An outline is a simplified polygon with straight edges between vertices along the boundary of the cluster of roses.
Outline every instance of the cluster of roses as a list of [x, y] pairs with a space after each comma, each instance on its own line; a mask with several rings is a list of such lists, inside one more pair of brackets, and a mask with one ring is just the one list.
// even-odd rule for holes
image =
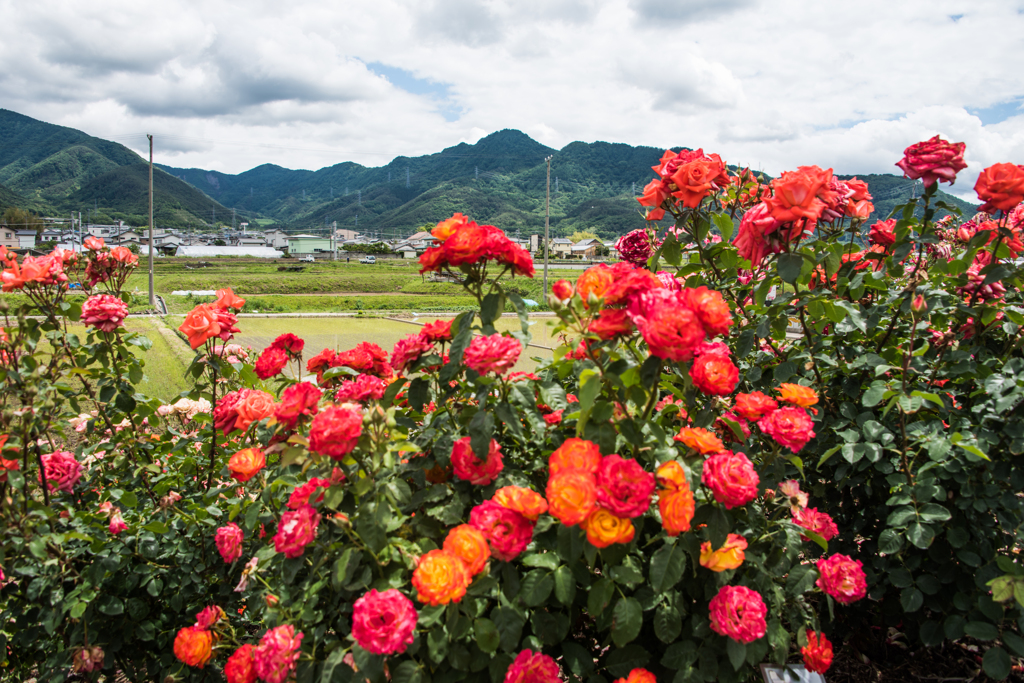
[[393, 372], [386, 352], [377, 345], [369, 342], [362, 342], [352, 349], [341, 352], [337, 352], [331, 349], [325, 349], [321, 352], [307, 361], [307, 370], [312, 373], [316, 373], [318, 385], [326, 387], [332, 386], [341, 381], [340, 376], [326, 379], [324, 375], [327, 370], [338, 367], [345, 367], [364, 374], [369, 374], [387, 381], [392, 380]]
[[111, 291], [119, 292], [133, 270], [138, 266], [138, 256], [132, 253], [127, 247], [119, 246], [108, 248], [101, 237], [88, 237], [83, 244], [84, 248], [90, 252], [84, 275], [84, 285], [86, 289], [92, 289], [98, 284], [105, 284]]
[[433, 352], [437, 343], [444, 344], [452, 339], [451, 325], [453, 321], [438, 320], [424, 325], [419, 332], [407, 336], [396, 343], [391, 354], [391, 366], [395, 373], [401, 375], [423, 356]]
[[441, 243], [428, 249], [420, 257], [421, 273], [438, 272], [447, 269], [459, 269], [462, 265], [470, 266], [493, 260], [509, 269], [516, 275], [533, 277], [534, 267], [529, 252], [515, 244], [499, 228], [489, 225], [480, 225], [457, 212], [453, 217], [437, 224], [430, 234]]
[[648, 207], [646, 218], [650, 221], [660, 220], [664, 217], [666, 201], [673, 197], [681, 206], [692, 209], [697, 208], [704, 198], [728, 186], [733, 180], [729, 174], [725, 163], [718, 154], [705, 155], [702, 148], [694, 151], [684, 150], [677, 153], [666, 149], [658, 165], [651, 167], [660, 177], [648, 183], [638, 201], [643, 206]]
[[596, 547], [604, 548], [616, 543], [629, 543], [636, 533], [631, 520], [642, 515], [648, 510], [656, 486], [655, 477], [634, 460], [625, 459], [616, 454], [602, 456], [596, 443], [571, 437], [552, 453], [549, 459], [549, 477], [546, 492], [550, 513], [567, 526], [580, 525], [585, 531], [589, 542]]
[[[224, 669], [224, 675], [228, 683], [255, 683], [258, 679], [268, 683], [284, 683], [294, 674], [304, 633], [296, 633], [293, 626], [286, 624], [267, 630], [262, 637], [258, 645], [244, 644], [237, 648], [228, 659]], [[180, 629], [174, 641], [174, 655], [186, 665], [203, 669], [213, 655], [213, 650], [221, 639], [233, 635], [225, 614], [219, 606], [208, 606], [200, 612], [194, 625]]]
[[785, 172], [771, 182], [769, 195], [743, 215], [734, 242], [740, 255], [751, 262], [755, 269], [769, 253], [782, 253], [812, 230], [819, 221], [830, 223], [845, 215], [856, 220], [865, 220], [874, 210], [867, 183], [856, 178], [842, 181], [834, 177], [831, 169], [824, 170], [817, 166], [801, 166], [795, 171]]
[[65, 272], [65, 267], [78, 258], [75, 252], [59, 249], [43, 256], [36, 257], [27, 255], [19, 262], [16, 255], [0, 245], [0, 263], [3, 267], [0, 277], [3, 293], [21, 290], [30, 285], [47, 286], [58, 285], [62, 290], [66, 289], [69, 278]]
[[302, 353], [305, 341], [290, 332], [276, 338], [259, 356], [254, 367], [254, 371], [259, 378], [265, 380], [278, 375], [291, 359], [301, 364]]
[[240, 311], [245, 304], [245, 300], [236, 296], [230, 288], [224, 288], [216, 291], [217, 300], [210, 304], [200, 304], [187, 314], [182, 324], [178, 329], [186, 336], [192, 349], [197, 349], [212, 339], [218, 338], [226, 342], [230, 340], [234, 333], [241, 331], [235, 326], [238, 317], [231, 311]]
[[577, 295], [585, 308], [600, 311], [588, 324], [587, 332], [602, 340], [623, 338], [639, 330], [652, 355], [671, 361], [689, 361], [705, 339], [725, 334], [732, 323], [732, 314], [721, 294], [705, 287], [683, 288], [678, 279], [666, 272], [655, 273], [624, 263], [599, 264], [588, 269], [578, 278], [575, 286], [564, 280], [557, 281], [552, 288], [552, 304], [557, 310]]
[[539, 494], [529, 489], [515, 486], [499, 488], [490, 499], [474, 507], [470, 513], [469, 523], [457, 526], [449, 531], [441, 548], [430, 551], [420, 558], [412, 578], [419, 602], [433, 606], [461, 601], [474, 577], [484, 571], [491, 556], [503, 561], [511, 561], [523, 551], [532, 540], [534, 528], [539, 516], [548, 510], [548, 502]]

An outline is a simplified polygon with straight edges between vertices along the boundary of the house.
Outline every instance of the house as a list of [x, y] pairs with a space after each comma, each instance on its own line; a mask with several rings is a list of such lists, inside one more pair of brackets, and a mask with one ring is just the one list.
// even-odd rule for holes
[[234, 239], [231, 243], [235, 246], [266, 246], [266, 241], [263, 237], [241, 236]]
[[0, 246], [10, 249], [20, 248], [20, 242], [16, 230], [4, 225], [0, 225]]
[[598, 248], [603, 246], [602, 242], [598, 239], [594, 238], [583, 239], [573, 245], [571, 249], [571, 254], [573, 258], [588, 259], [592, 259], [596, 257]]
[[295, 256], [323, 254], [328, 256], [337, 245], [330, 238], [306, 234], [300, 234], [287, 237], [289, 255]]
[[274, 248], [279, 249], [287, 248], [288, 244], [288, 234], [279, 229], [275, 229], [266, 232], [264, 237], [266, 244]]
[[551, 240], [551, 252], [553, 257], [558, 258], [570, 258], [572, 253], [572, 248], [573, 244], [570, 239], [562, 238], [556, 238]]
[[34, 248], [36, 244], [37, 234], [35, 230], [17, 230], [16, 234], [19, 244], [19, 248]]

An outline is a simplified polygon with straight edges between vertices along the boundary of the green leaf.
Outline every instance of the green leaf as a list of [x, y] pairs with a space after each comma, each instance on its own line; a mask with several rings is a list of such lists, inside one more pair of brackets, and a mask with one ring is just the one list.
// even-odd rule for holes
[[475, 456], [482, 461], [486, 460], [492, 438], [494, 427], [494, 417], [491, 412], [484, 410], [479, 410], [473, 417], [469, 424], [468, 429], [471, 439], [470, 443]]
[[862, 398], [862, 404], [866, 407], [872, 407], [881, 402], [884, 396], [886, 389], [885, 384], [872, 384], [865, 392]]
[[878, 552], [888, 555], [897, 554], [902, 546], [902, 541], [899, 532], [893, 529], [886, 529], [879, 535], [878, 546]]
[[999, 636], [999, 632], [996, 626], [989, 622], [975, 621], [970, 621], [964, 626], [964, 631], [967, 635], [980, 640], [987, 641], [996, 640]]
[[560, 566], [554, 573], [554, 578], [555, 584], [554, 588], [555, 596], [561, 604], [568, 606], [573, 602], [576, 592], [576, 582], [570, 569], [566, 566]]
[[494, 622], [488, 618], [475, 619], [474, 628], [475, 639], [477, 644], [483, 652], [492, 653], [496, 651], [500, 643], [500, 636]]
[[124, 613], [124, 606], [122, 601], [117, 597], [110, 595], [104, 595], [95, 601], [98, 610], [102, 613], [108, 616], [116, 616]]
[[923, 605], [924, 597], [919, 589], [911, 587], [903, 590], [900, 597], [901, 605], [906, 613], [911, 613], [916, 611]]
[[686, 554], [679, 543], [663, 545], [651, 558], [650, 571], [650, 580], [652, 588], [658, 593], [663, 593], [671, 588], [682, 578], [686, 565]]
[[738, 672], [746, 660], [746, 645], [729, 637], [727, 640], [726, 649], [729, 660], [734, 670]]
[[650, 654], [642, 647], [636, 644], [629, 644], [626, 647], [614, 650], [609, 654], [606, 660], [606, 665], [610, 673], [617, 677], [626, 677], [632, 669], [643, 667], [650, 661]]
[[606, 578], [600, 579], [591, 586], [588, 596], [588, 611], [591, 617], [597, 618], [609, 604], [614, 592], [614, 586], [613, 582]]
[[551, 593], [554, 586], [554, 580], [550, 571], [542, 569], [536, 569], [526, 574], [522, 582], [522, 586], [519, 594], [524, 604], [530, 607], [535, 607], [543, 604], [548, 598]]
[[907, 539], [914, 545], [922, 549], [927, 549], [931, 544], [935, 537], [935, 532], [930, 526], [924, 525], [916, 522], [908, 526], [906, 533]]
[[563, 656], [563, 662], [572, 673], [582, 677], [594, 670], [594, 655], [588, 650], [575, 642], [567, 641], [561, 644]]
[[661, 665], [670, 670], [677, 670], [684, 669], [692, 665], [696, 662], [698, 655], [697, 649], [695, 645], [692, 641], [683, 641], [671, 644], [666, 649], [660, 661]]
[[1003, 642], [1013, 653], [1019, 657], [1024, 657], [1024, 638], [1009, 630], [1002, 632], [1001, 639]]
[[639, 634], [643, 621], [642, 608], [639, 602], [630, 596], [619, 601], [614, 608], [611, 630], [612, 639], [618, 647], [622, 647], [636, 638]]
[[802, 255], [798, 253], [786, 253], [778, 255], [778, 272], [782, 280], [790, 284], [794, 284], [799, 278], [803, 265], [804, 260]]
[[713, 222], [720, 232], [723, 242], [730, 242], [734, 229], [734, 224], [732, 219], [727, 214], [721, 213], [715, 213], [712, 217]]
[[663, 643], [670, 644], [675, 642], [681, 633], [682, 623], [681, 616], [677, 608], [673, 605], [664, 603], [659, 605], [655, 612], [654, 621], [655, 634]]
[[545, 568], [553, 571], [559, 566], [559, 560], [557, 555], [553, 553], [532, 553], [521, 558], [522, 564], [529, 567]]
[[500, 635], [500, 641], [501, 649], [507, 652], [518, 651], [522, 630], [526, 620], [513, 607], [505, 606], [493, 609], [490, 616]]
[[990, 677], [997, 680], [1003, 680], [1011, 673], [1011, 661], [1009, 655], [1001, 647], [995, 646], [986, 651], [983, 657], [982, 666], [985, 673]]

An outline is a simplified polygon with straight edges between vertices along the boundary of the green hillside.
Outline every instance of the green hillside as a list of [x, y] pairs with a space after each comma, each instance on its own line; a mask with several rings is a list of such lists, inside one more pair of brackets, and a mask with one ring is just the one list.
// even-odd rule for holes
[[[40, 121], [0, 108], [0, 207], [11, 206], [41, 213], [61, 213], [81, 211], [94, 222], [107, 222], [119, 218], [138, 225], [148, 221], [148, 177], [143, 186], [143, 196], [140, 204], [139, 167], [145, 169], [144, 160], [135, 152], [120, 144], [91, 136], [77, 130]], [[155, 214], [162, 227], [184, 227], [211, 221], [211, 208], [216, 212], [217, 220], [230, 222], [231, 212], [185, 183], [165, 174], [161, 177], [154, 201]]]
[[[123, 220], [132, 225], [142, 225], [148, 223], [148, 193], [149, 171], [147, 163], [138, 163], [128, 166], [121, 166], [91, 179], [66, 199], [71, 206], [84, 206], [117, 207], [105, 209], [110, 218]], [[154, 222], [160, 226], [177, 225], [181, 226], [200, 225], [211, 220], [211, 209], [215, 210], [219, 219], [230, 214], [230, 210], [215, 202], [201, 192], [160, 169], [154, 168]]]
[[[887, 217], [897, 205], [903, 204], [912, 196], [921, 196], [923, 192], [923, 186], [921, 182], [890, 174], [868, 174], [855, 176], [868, 183], [873, 199], [875, 210], [868, 220], [868, 224]], [[976, 212], [978, 205], [967, 202], [940, 190], [937, 195], [938, 199], [960, 209], [964, 217], [968, 218]], [[854, 176], [836, 175], [840, 179], [848, 179]], [[944, 216], [949, 212], [939, 211], [938, 216]]]

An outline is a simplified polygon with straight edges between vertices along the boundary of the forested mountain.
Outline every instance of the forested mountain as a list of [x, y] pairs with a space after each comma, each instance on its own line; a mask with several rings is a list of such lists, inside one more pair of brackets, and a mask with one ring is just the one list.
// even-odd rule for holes
[[[547, 156], [551, 156], [551, 229], [555, 237], [587, 229], [608, 239], [645, 225], [635, 198], [653, 175], [651, 167], [659, 161], [664, 149], [603, 142], [574, 142], [557, 151], [541, 144], [518, 130], [501, 130], [471, 144], [464, 143], [421, 157], [398, 157], [382, 167], [367, 167], [348, 161], [314, 171], [289, 169], [267, 163], [239, 174], [162, 166], [154, 173], [156, 222], [163, 227], [187, 227], [232, 222], [232, 217], [276, 223], [297, 230], [315, 230], [329, 223], [383, 237], [400, 237], [458, 212], [522, 235], [540, 232], [544, 225]], [[82, 211], [96, 223], [120, 218], [140, 226], [147, 221], [148, 178], [144, 160], [129, 148], [68, 128], [49, 124], [0, 109], [0, 207], [9, 205], [41, 212]], [[876, 217], [885, 217], [894, 206], [920, 190], [920, 184], [894, 175], [863, 175], [875, 196]], [[975, 207], [945, 194], [942, 198], [970, 213]]]
[[[7, 205], [47, 214], [81, 211], [95, 222], [106, 222], [120, 218], [138, 226], [148, 221], [148, 170], [143, 159], [135, 152], [120, 144], [90, 136], [81, 131], [40, 121], [0, 108], [0, 207]], [[218, 218], [230, 217], [230, 210], [204, 196], [189, 185], [161, 171], [154, 173], [155, 190], [154, 211], [165, 226], [183, 226], [202, 223], [202, 217], [209, 217], [211, 207], [219, 212]], [[139, 202], [139, 167], [144, 173], [143, 202]]]

